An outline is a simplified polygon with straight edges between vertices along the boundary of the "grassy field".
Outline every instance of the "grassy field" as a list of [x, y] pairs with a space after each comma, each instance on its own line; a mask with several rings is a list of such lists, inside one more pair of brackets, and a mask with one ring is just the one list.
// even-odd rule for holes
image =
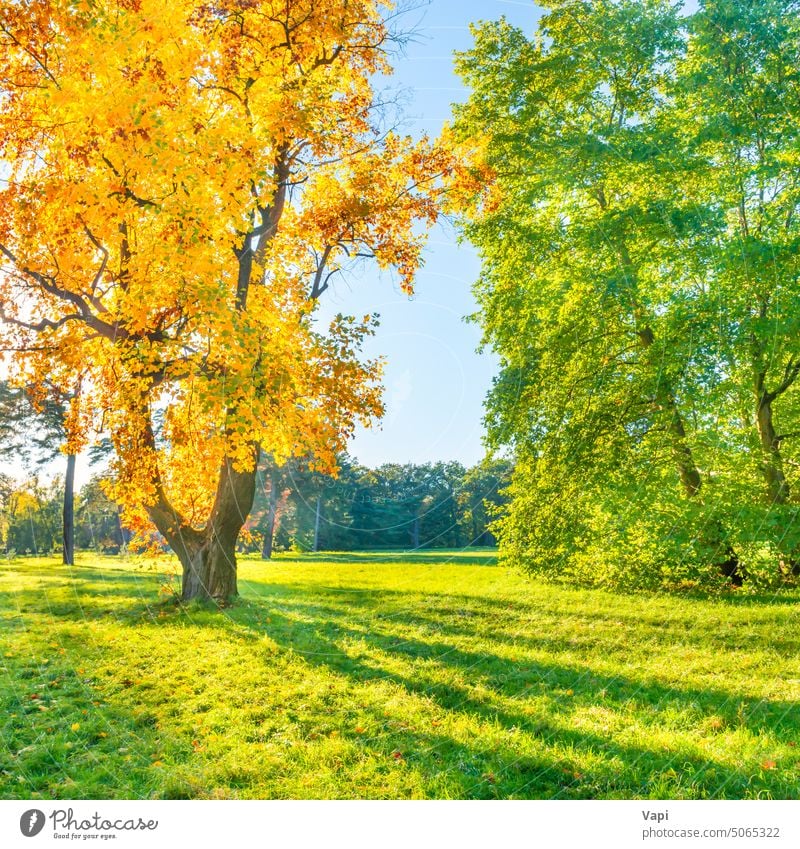
[[0, 565], [0, 794], [1, 798], [797, 798], [800, 786], [800, 595], [760, 598], [739, 594], [716, 598], [617, 595], [541, 585], [496, 566], [490, 552], [413, 554], [337, 555], [240, 561], [241, 602], [221, 612], [175, 604], [171, 561], [152, 564], [82, 555], [73, 569], [46, 558], [17, 560]]

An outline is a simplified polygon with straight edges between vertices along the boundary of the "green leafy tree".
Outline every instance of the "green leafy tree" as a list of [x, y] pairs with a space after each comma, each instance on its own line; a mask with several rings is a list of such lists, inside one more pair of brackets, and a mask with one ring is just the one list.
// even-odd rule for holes
[[[475, 28], [475, 47], [457, 60], [472, 95], [456, 112], [453, 136], [486, 179], [482, 191], [456, 194], [465, 233], [480, 249], [484, 266], [476, 290], [485, 342], [499, 354], [502, 366], [487, 403], [490, 447], [511, 446], [516, 460], [507, 513], [498, 525], [502, 556], [538, 572], [598, 583], [660, 585], [724, 575], [738, 581], [742, 571], [765, 581], [781, 576], [781, 555], [791, 558], [794, 511], [783, 451], [794, 435], [792, 392], [800, 367], [796, 344], [800, 297], [795, 256], [797, 3], [708, 2], [690, 17], [666, 0], [563, 0], [544, 4], [548, 10], [532, 40], [502, 20]], [[775, 403], [783, 405], [780, 429], [769, 419]], [[766, 544], [771, 566], [755, 562]]]
[[9, 493], [5, 503], [6, 553], [30, 554], [39, 555], [48, 554], [56, 548], [59, 534], [59, 510], [62, 501], [63, 481], [57, 478], [48, 485], [44, 485], [35, 477], [17, 486]]
[[800, 428], [797, 383], [800, 367], [800, 239], [798, 166], [800, 54], [799, 3], [785, 0], [766, 0], [757, 4], [734, 0], [713, 0], [689, 20], [686, 55], [677, 67], [673, 109], [667, 114], [687, 166], [682, 169], [682, 181], [710, 224], [701, 255], [715, 321], [713, 359], [717, 373], [723, 377], [711, 397], [726, 450], [720, 453], [716, 468], [719, 501], [725, 505], [727, 528], [743, 560], [754, 571], [764, 554], [796, 572], [800, 534], [797, 524], [797, 500], [792, 497], [800, 455], [797, 444]]
[[283, 548], [291, 546], [305, 550], [349, 550], [436, 547], [457, 547], [467, 544], [493, 544], [493, 538], [488, 530], [491, 503], [501, 503], [504, 499], [497, 491], [505, 482], [501, 470], [509, 465], [504, 461], [482, 464], [468, 471], [459, 463], [398, 464], [388, 463], [374, 469], [365, 468], [344, 455], [338, 458], [339, 472], [335, 478], [310, 471], [305, 463], [292, 461], [279, 467], [262, 461], [254, 509], [247, 526], [250, 548], [271, 554], [272, 546]]
[[81, 489], [76, 499], [76, 546], [80, 549], [89, 549], [109, 554], [118, 554], [130, 540], [130, 534], [124, 528], [120, 506], [106, 495], [108, 481], [104, 476], [95, 474]]
[[502, 517], [507, 501], [505, 490], [511, 481], [512, 463], [506, 458], [492, 459], [488, 458], [466, 471], [460, 488], [458, 509], [461, 519], [461, 523], [470, 545], [483, 546], [495, 545], [496, 541], [491, 529], [492, 522]]

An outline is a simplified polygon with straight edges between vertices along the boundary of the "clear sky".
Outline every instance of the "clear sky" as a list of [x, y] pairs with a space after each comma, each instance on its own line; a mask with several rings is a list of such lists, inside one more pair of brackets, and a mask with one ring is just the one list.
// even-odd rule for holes
[[[389, 275], [366, 273], [357, 280], [339, 281], [325, 295], [324, 312], [360, 315], [377, 311], [381, 316], [381, 326], [368, 348], [369, 355], [383, 354], [387, 359], [385, 382], [386, 415], [380, 428], [358, 431], [349, 452], [369, 467], [384, 462], [420, 462], [456, 459], [470, 466], [482, 458], [482, 404], [497, 365], [491, 353], [475, 353], [481, 336], [478, 326], [463, 321], [475, 309], [470, 290], [480, 270], [476, 252], [467, 244], [458, 245], [453, 229], [445, 223], [432, 231], [423, 269], [418, 274], [413, 299], [402, 294]], [[405, 132], [435, 137], [450, 114], [450, 105], [468, 94], [453, 71], [453, 52], [471, 47], [470, 22], [505, 17], [530, 33], [542, 11], [533, 3], [519, 0], [432, 0], [403, 17], [416, 36], [395, 61], [395, 73], [389, 85], [406, 90]]]

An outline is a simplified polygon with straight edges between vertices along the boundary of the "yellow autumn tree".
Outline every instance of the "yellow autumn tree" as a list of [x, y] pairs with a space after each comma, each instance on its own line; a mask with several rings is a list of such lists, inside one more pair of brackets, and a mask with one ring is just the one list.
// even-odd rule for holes
[[335, 272], [367, 256], [383, 268], [395, 267], [408, 290], [420, 260], [423, 226], [435, 220], [438, 180], [450, 167], [444, 151], [382, 130], [377, 124], [371, 76], [387, 72], [388, 27], [375, 0], [52, 0], [0, 0], [0, 305], [2, 346], [15, 379], [30, 386], [70, 387], [77, 372], [84, 373], [83, 390], [67, 416], [68, 451], [78, 451], [97, 430], [109, 433], [115, 446], [116, 496], [143, 531], [152, 522], [183, 563], [183, 598], [227, 599], [236, 594], [235, 542], [252, 504], [257, 459], [262, 449], [279, 458], [312, 454], [320, 467], [331, 467], [356, 423], [380, 415], [379, 362], [360, 360], [361, 341], [373, 330], [373, 318], [337, 317], [324, 332], [314, 322], [315, 305]]

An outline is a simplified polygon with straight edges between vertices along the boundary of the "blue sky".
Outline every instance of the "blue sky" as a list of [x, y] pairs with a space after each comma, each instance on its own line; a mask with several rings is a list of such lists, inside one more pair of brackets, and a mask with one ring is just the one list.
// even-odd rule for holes
[[[432, 231], [423, 269], [418, 274], [413, 299], [403, 295], [390, 276], [369, 272], [355, 280], [339, 281], [325, 295], [324, 313], [363, 314], [378, 311], [382, 322], [366, 353], [386, 356], [385, 393], [386, 415], [379, 428], [358, 431], [349, 452], [370, 467], [385, 462], [419, 462], [456, 459], [470, 466], [482, 458], [482, 404], [497, 365], [491, 353], [475, 353], [481, 337], [479, 328], [462, 320], [475, 309], [470, 287], [480, 273], [476, 251], [467, 244], [458, 245], [453, 229], [445, 223]], [[450, 114], [451, 103], [465, 99], [467, 93], [453, 70], [453, 52], [471, 46], [470, 22], [506, 17], [530, 33], [542, 11], [534, 3], [517, 0], [433, 0], [404, 16], [409, 29], [415, 30], [415, 38], [394, 61], [395, 73], [389, 82], [392, 87], [406, 90], [405, 132], [435, 137]]]

